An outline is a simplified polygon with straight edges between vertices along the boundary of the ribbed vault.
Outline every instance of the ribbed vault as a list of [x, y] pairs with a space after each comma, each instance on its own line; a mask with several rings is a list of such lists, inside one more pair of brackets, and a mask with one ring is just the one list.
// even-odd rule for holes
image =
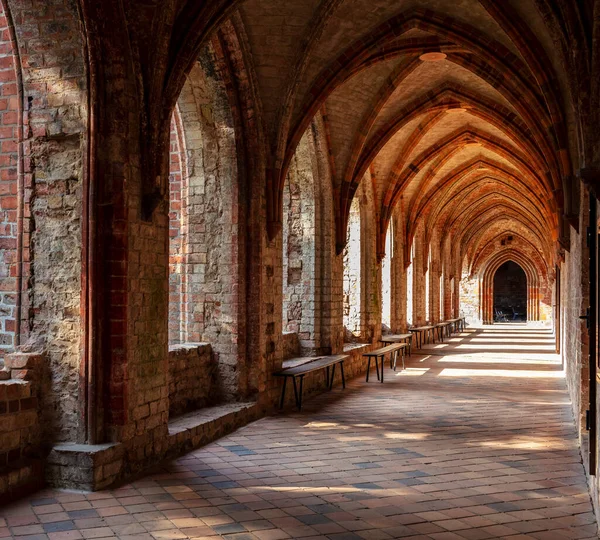
[[[393, 215], [400, 209], [405, 246], [412, 246], [417, 229], [422, 225], [425, 250], [433, 243], [440, 260], [440, 272], [449, 277], [459, 276], [464, 266], [480, 265], [481, 252], [498, 249], [501, 234], [523, 239], [549, 269], [567, 244], [566, 221], [578, 209], [572, 186], [576, 151], [572, 146], [573, 118], [571, 86], [559, 52], [553, 45], [556, 30], [539, 1], [505, 2], [500, 10], [492, 0], [469, 0], [456, 7], [440, 0], [415, 0], [399, 5], [382, 0], [285, 2], [273, 15], [260, 0], [249, 0], [240, 5], [238, 25], [246, 37], [254, 59], [257, 91], [262, 99], [265, 138], [271, 158], [267, 166], [267, 203], [269, 235], [273, 239], [281, 228], [281, 191], [297, 144], [317, 113], [322, 113], [330, 149], [330, 165], [334, 196], [337, 253], [343, 252], [350, 206], [359, 185], [366, 180], [374, 186], [378, 260], [385, 256], [386, 235]], [[279, 91], [287, 97], [282, 105], [269, 98]], [[283, 21], [281, 41], [273, 17]], [[270, 25], [270, 39], [265, 41], [261, 28]], [[410, 262], [405, 248], [405, 265]]]

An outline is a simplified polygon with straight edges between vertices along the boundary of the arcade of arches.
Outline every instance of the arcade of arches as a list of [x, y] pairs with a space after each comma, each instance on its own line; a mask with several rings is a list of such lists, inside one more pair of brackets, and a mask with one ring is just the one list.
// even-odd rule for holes
[[[286, 359], [348, 353], [347, 378], [365, 373], [362, 353], [378, 346], [382, 332], [405, 333], [408, 328], [464, 316], [470, 326], [518, 321], [553, 332], [564, 370], [594, 501], [599, 500], [596, 473], [586, 456], [595, 446], [597, 430], [586, 430], [586, 411], [594, 408], [589, 352], [596, 348], [595, 326], [580, 318], [592, 303], [587, 232], [600, 186], [600, 0], [405, 0], [0, 0], [0, 495], [11, 496], [45, 479], [53, 486], [100, 490], [163, 460], [184, 453], [276, 409], [283, 380], [274, 376]], [[306, 397], [326, 389], [320, 374], [305, 377]]]

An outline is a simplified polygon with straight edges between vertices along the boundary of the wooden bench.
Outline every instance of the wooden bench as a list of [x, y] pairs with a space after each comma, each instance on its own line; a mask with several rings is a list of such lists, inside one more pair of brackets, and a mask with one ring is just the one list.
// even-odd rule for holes
[[412, 351], [412, 347], [413, 333], [407, 333], [405, 334], [394, 334], [382, 335], [380, 340], [382, 344], [387, 345], [397, 343], [403, 343], [407, 344], [408, 355], [411, 356]]
[[[285, 397], [286, 386], [288, 378], [292, 378], [296, 405], [300, 411], [302, 406], [303, 384], [304, 376], [308, 374], [322, 369], [326, 369], [326, 377], [328, 390], [332, 390], [336, 365], [340, 365], [343, 389], [345, 385], [344, 360], [348, 359], [350, 355], [334, 355], [328, 356], [312, 358], [301, 364], [286, 368], [273, 374], [275, 376], [284, 378], [280, 402], [280, 408], [283, 408]], [[296, 381], [299, 377], [299, 389]]]
[[430, 337], [431, 339], [434, 326], [425, 326], [410, 328], [409, 331], [417, 336], [417, 340], [416, 346], [420, 349], [423, 343], [429, 343]]
[[452, 334], [452, 330], [453, 322], [449, 320], [447, 321], [443, 321], [438, 323], [434, 326], [438, 333], [438, 337], [442, 343], [444, 341], [444, 337], [450, 338]]
[[[398, 352], [402, 350], [403, 367], [404, 365], [404, 349], [407, 348], [407, 344], [403, 343], [396, 343], [362, 354], [368, 359], [368, 363], [366, 375], [366, 382], [369, 382], [369, 376], [371, 360], [375, 359], [377, 375], [378, 380], [383, 384], [384, 376], [384, 367], [385, 355], [389, 353], [390, 355], [390, 367], [395, 370]], [[379, 361], [381, 358], [381, 376], [379, 370]]]
[[450, 322], [452, 326], [453, 332], [460, 332], [465, 330], [466, 326], [466, 318], [464, 317], [461, 317], [452, 319], [446, 322]]

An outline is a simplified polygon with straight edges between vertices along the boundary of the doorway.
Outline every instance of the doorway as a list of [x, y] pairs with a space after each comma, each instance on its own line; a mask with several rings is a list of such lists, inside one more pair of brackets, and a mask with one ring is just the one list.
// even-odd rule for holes
[[495, 322], [522, 322], [527, 321], [527, 278], [524, 270], [516, 263], [512, 261], [507, 261], [498, 268], [494, 277], [494, 318]]

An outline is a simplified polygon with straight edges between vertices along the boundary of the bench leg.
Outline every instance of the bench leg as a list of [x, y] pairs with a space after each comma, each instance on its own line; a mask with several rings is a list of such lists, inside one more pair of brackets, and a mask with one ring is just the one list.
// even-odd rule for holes
[[284, 405], [285, 394], [287, 381], [288, 377], [286, 376], [283, 377], [284, 380], [281, 394], [280, 403], [280, 407], [278, 408], [282, 409]]
[[379, 364], [378, 357], [375, 357], [376, 367], [377, 379], [380, 380], [381, 380], [379, 372]]
[[330, 386], [330, 367], [328, 366], [326, 366], [326, 384], [329, 390]]
[[303, 388], [303, 384], [304, 376], [303, 374], [300, 378], [300, 382], [299, 399], [298, 409], [301, 410], [302, 410], [302, 404]]
[[344, 363], [345, 362], [341, 361], [340, 366], [341, 371], [342, 385], [343, 389], [345, 389], [345, 380], [344, 367]]
[[383, 383], [384, 381], [384, 364], [385, 356], [382, 356], [381, 359], [381, 377], [380, 382]]
[[299, 410], [301, 406], [299, 403], [298, 390], [296, 381], [296, 377], [293, 377], [292, 380], [293, 380], [293, 384], [295, 399], [296, 405]]
[[366, 382], [370, 381], [369, 380], [369, 376], [371, 360], [371, 357], [368, 357], [368, 363], [366, 375]]
[[332, 367], [331, 377], [329, 383], [329, 390], [331, 390], [333, 386], [334, 379], [335, 373], [335, 363]]

